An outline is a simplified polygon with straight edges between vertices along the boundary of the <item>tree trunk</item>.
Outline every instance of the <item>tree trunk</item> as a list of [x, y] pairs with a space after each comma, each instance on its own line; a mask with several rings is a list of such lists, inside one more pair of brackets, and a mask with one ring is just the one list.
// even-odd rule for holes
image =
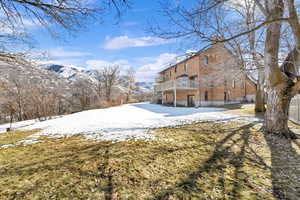
[[14, 112], [10, 111], [10, 125], [9, 129], [12, 130], [13, 117], [13, 113]]
[[[263, 65], [262, 67], [259, 61], [256, 49], [256, 33], [257, 32], [253, 31], [248, 34], [248, 36], [249, 44], [252, 57], [253, 60], [255, 65], [258, 72], [258, 77], [256, 91], [255, 110], [256, 114], [257, 113], [265, 112], [264, 93], [263, 87], [264, 83], [264, 76]], [[255, 21], [255, 14], [254, 10], [250, 11], [251, 10], [247, 10], [249, 11], [246, 16], [246, 23], [248, 27], [248, 30], [250, 30], [254, 28], [253, 26], [255, 26], [253, 22]], [[254, 5], [252, 9], [256, 9]]]
[[109, 103], [111, 103], [111, 92], [112, 88], [109, 86], [110, 87], [106, 88], [106, 101]]
[[288, 127], [289, 113], [289, 107], [291, 99], [292, 99], [291, 88], [287, 83], [283, 83], [276, 87], [270, 88], [268, 88], [267, 92], [267, 96], [268, 100], [267, 103], [267, 108], [265, 116], [265, 130], [267, 133], [278, 134], [291, 139], [296, 139], [296, 135], [292, 132], [290, 131]]
[[258, 76], [256, 92], [255, 110], [256, 113], [260, 112], [264, 112], [266, 111], [265, 104], [265, 94], [264, 90], [265, 78], [265, 73], [263, 68], [259, 63], [256, 56], [257, 55], [253, 56], [254, 60], [255, 60], [255, 64], [258, 71]]
[[264, 112], [266, 111], [265, 107], [264, 96], [264, 92], [261, 87], [259, 83], [257, 83], [256, 93], [255, 108], [255, 112]]
[[[292, 92], [292, 88], [294, 84], [280, 69], [278, 60], [281, 32], [281, 22], [277, 22], [268, 25], [266, 33], [264, 57], [265, 76], [266, 80], [267, 96], [267, 108], [265, 116], [265, 122], [264, 127], [266, 132], [270, 133], [284, 136], [291, 139], [295, 139], [296, 135], [289, 130], [288, 125], [288, 116], [290, 101], [293, 96]], [[270, 20], [275, 19], [282, 18], [284, 9], [284, 4], [283, 0], [272, 1], [268, 1], [269, 11], [269, 16], [268, 16]]]

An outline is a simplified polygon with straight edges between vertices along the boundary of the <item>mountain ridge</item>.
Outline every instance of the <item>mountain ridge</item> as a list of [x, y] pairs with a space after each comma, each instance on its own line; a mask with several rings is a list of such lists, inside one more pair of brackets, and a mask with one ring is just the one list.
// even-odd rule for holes
[[[97, 82], [95, 77], [97, 72], [97, 70], [91, 69], [87, 69], [82, 67], [78, 67], [73, 65], [65, 65], [53, 64], [49, 64], [47, 65], [41, 65], [41, 69], [42, 68], [55, 73], [59, 76], [65, 79], [69, 82], [72, 83], [81, 78], [89, 80], [93, 82]], [[153, 88], [153, 82], [140, 81], [136, 81], [138, 82], [135, 82], [134, 92], [140, 93], [144, 93], [151, 92]], [[120, 89], [124, 91], [126, 86], [125, 85], [126, 81], [124, 77], [125, 76], [121, 76], [119, 81], [119, 85]]]

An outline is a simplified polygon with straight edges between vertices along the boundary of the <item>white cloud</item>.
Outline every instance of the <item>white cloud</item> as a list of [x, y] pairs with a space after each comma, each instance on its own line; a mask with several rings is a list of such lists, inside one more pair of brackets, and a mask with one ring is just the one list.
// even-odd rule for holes
[[40, 62], [40, 64], [56, 64], [65, 65], [86, 66], [85, 69], [100, 69], [106, 66], [119, 65], [122, 72], [130, 68], [134, 68], [136, 72], [136, 81], [140, 81], [153, 82], [155, 77], [157, 76], [160, 71], [164, 69], [171, 64], [173, 64], [178, 61], [178, 57], [176, 54], [168, 53], [163, 53], [158, 56], [152, 57], [139, 57], [128, 60], [122, 59], [114, 61], [98, 60], [99, 59], [87, 60], [84, 64], [80, 58], [61, 59], [53, 60], [48, 60]]
[[30, 30], [34, 28], [37, 28], [38, 26], [37, 24], [33, 23], [33, 21], [26, 19], [21, 20], [23, 21], [16, 21], [14, 24], [14, 26], [12, 26], [8, 23], [7, 22], [6, 17], [2, 14], [0, 14], [0, 33], [3, 34], [20, 35], [25, 33], [27, 31], [25, 30]]
[[122, 71], [130, 68], [131, 67], [129, 63], [129, 61], [124, 59], [125, 60], [118, 60], [113, 62], [102, 60], [87, 60], [86, 63], [88, 69], [100, 69], [107, 66], [113, 66], [117, 65], [120, 66], [121, 70]]
[[[178, 56], [175, 54], [167, 53], [163, 53], [164, 54], [160, 54], [158, 57], [154, 57], [152, 62], [145, 64], [138, 68], [137, 67], [136, 73], [136, 77], [137, 81], [145, 81], [150, 82], [154, 81], [154, 78], [158, 75], [158, 71], [159, 72], [168, 66], [169, 64], [174, 62], [174, 59]], [[147, 58], [145, 59], [149, 60], [149, 58]]]
[[92, 53], [79, 51], [66, 50], [61, 47], [56, 47], [58, 48], [53, 48], [48, 51], [50, 57], [75, 57], [90, 56], [91, 54]]
[[138, 81], [142, 81], [153, 82], [155, 77], [159, 74], [157, 73], [167, 67], [170, 63], [174, 63], [178, 55], [169, 53], [163, 53], [158, 56], [154, 57], [140, 57], [132, 59], [131, 61], [127, 60], [118, 60], [113, 62], [102, 60], [90, 60], [86, 61], [87, 68], [90, 69], [101, 69], [102, 67], [114, 65], [119, 65], [122, 72], [130, 68], [134, 68], [136, 72], [136, 80]]
[[111, 49], [111, 50], [127, 48], [132, 47], [154, 46], [157, 45], [165, 44], [170, 42], [170, 40], [166, 40], [161, 38], [148, 36], [144, 37], [135, 37], [131, 38], [126, 35], [122, 35], [124, 36], [121, 36], [113, 38], [109, 37], [106, 37], [106, 42], [103, 47], [103, 48], [107, 49]]

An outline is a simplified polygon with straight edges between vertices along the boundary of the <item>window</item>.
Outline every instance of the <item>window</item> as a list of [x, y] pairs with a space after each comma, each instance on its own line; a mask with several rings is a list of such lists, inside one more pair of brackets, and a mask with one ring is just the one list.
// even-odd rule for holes
[[204, 64], [208, 64], [209, 63], [208, 56], [206, 54], [203, 59]]
[[235, 88], [235, 80], [233, 80], [232, 83], [232, 88]]
[[228, 97], [227, 92], [224, 92], [224, 101], [227, 101], [228, 99]]
[[186, 62], [184, 65], [184, 71], [187, 72], [188, 68], [188, 64]]
[[205, 101], [208, 101], [208, 91], [205, 91]]
[[175, 67], [175, 74], [177, 71], [177, 64]]
[[171, 78], [171, 72], [173, 71], [170, 71], [169, 73]]

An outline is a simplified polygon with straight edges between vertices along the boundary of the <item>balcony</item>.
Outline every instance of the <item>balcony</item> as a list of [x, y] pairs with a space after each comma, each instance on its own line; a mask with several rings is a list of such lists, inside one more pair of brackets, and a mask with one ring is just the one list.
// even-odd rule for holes
[[159, 75], [159, 76], [155, 78], [155, 82], [158, 83], [160, 83], [166, 81], [166, 80], [165, 76], [161, 75]]
[[154, 90], [157, 92], [172, 90], [197, 90], [198, 88], [198, 86], [197, 81], [193, 80], [185, 79], [175, 79], [177, 80], [172, 80], [161, 83], [156, 83], [158, 84], [154, 85]]

